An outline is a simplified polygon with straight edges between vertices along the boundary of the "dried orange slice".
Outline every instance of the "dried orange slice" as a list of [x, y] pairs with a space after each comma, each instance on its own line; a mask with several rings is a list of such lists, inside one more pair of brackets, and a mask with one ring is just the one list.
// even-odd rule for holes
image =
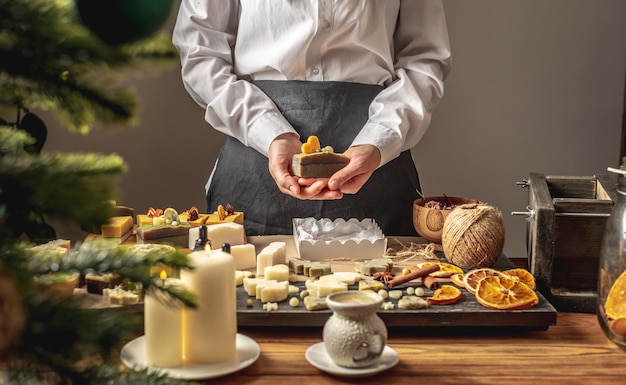
[[537, 294], [525, 284], [517, 279], [504, 275], [500, 276], [490, 276], [480, 279], [477, 286], [475, 295], [478, 302], [486, 307], [502, 310], [511, 310], [529, 307], [536, 305], [539, 301]]
[[497, 270], [490, 268], [480, 268], [478, 269], [471, 270], [465, 274], [464, 279], [464, 283], [465, 287], [470, 293], [475, 294], [478, 283], [482, 278], [494, 276], [506, 276], [505, 274]]
[[439, 289], [435, 290], [432, 297], [428, 297], [427, 301], [432, 304], [442, 305], [451, 304], [458, 301], [461, 297], [461, 291], [457, 287], [450, 285], [442, 285]]
[[417, 265], [421, 269], [435, 264], [439, 265], [439, 270], [428, 275], [433, 277], [442, 278], [447, 278], [456, 273], [463, 273], [463, 270], [459, 267], [455, 265], [449, 263], [441, 262], [423, 262]]
[[463, 288], [465, 288], [464, 279], [464, 274], [462, 273], [454, 273], [456, 274], [452, 274], [450, 277], [451, 282], [457, 286]]
[[626, 271], [623, 271], [615, 281], [612, 286], [605, 302], [605, 311], [607, 316], [611, 319], [617, 319], [626, 317]]
[[527, 270], [522, 268], [516, 268], [508, 270], [502, 272], [514, 278], [519, 280], [524, 283], [532, 289], [535, 290], [536, 288], [536, 284], [534, 276]]

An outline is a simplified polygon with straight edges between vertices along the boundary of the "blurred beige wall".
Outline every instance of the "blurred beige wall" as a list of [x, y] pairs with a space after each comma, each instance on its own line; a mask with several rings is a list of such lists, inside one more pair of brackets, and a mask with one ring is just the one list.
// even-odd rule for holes
[[[466, 196], [483, 200], [499, 208], [504, 213], [506, 229], [505, 254], [514, 257], [525, 257], [526, 221], [509, 213], [526, 209], [528, 191], [515, 185], [534, 171], [550, 175], [591, 175], [605, 173], [606, 167], [618, 165], [623, 106], [626, 51], [626, 0], [444, 0], [453, 52], [453, 69], [447, 81], [446, 94], [426, 135], [413, 152], [420, 174], [425, 195]], [[130, 167], [121, 182], [119, 203], [143, 212], [149, 207], [174, 207], [182, 211], [194, 205], [205, 210], [204, 186], [225, 137], [204, 124], [203, 112], [187, 95], [180, 80], [179, 66], [156, 75], [147, 75], [129, 79], [136, 87], [142, 108], [139, 125], [114, 132], [95, 130], [87, 136], [72, 134], [44, 115], [50, 131], [45, 151], [84, 151], [120, 154]]]

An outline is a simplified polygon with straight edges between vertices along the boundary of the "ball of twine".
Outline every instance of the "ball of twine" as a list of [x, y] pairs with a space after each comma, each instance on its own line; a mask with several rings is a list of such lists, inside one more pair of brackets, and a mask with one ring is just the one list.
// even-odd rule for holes
[[501, 212], [489, 205], [467, 204], [458, 206], [451, 211], [446, 220], [442, 232], [442, 245], [446, 258], [452, 263], [464, 269], [473, 269], [493, 266], [500, 256], [503, 250], [505, 235], [504, 221]]

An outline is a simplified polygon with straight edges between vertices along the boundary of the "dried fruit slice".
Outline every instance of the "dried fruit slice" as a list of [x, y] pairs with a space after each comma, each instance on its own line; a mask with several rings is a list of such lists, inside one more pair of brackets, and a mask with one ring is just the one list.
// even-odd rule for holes
[[462, 273], [455, 273], [450, 276], [450, 279], [452, 283], [461, 288], [465, 288], [465, 285], [463, 280], [465, 275]]
[[457, 287], [450, 285], [442, 285], [439, 289], [435, 290], [432, 297], [428, 297], [427, 301], [432, 304], [442, 305], [451, 304], [457, 302], [461, 297], [461, 291]]
[[459, 267], [455, 265], [449, 263], [441, 262], [423, 262], [417, 265], [421, 269], [429, 266], [437, 264], [440, 268], [439, 270], [428, 275], [433, 277], [442, 278], [447, 278], [456, 273], [463, 273], [463, 270]]
[[611, 319], [626, 318], [626, 271], [623, 271], [615, 281], [612, 286], [605, 302], [605, 311], [607, 316]]
[[490, 276], [480, 279], [478, 283], [475, 295], [478, 302], [486, 307], [502, 310], [512, 310], [535, 306], [539, 301], [537, 294], [525, 284], [514, 278], [504, 275], [500, 276]]
[[502, 272], [514, 278], [519, 280], [529, 286], [532, 290], [536, 290], [536, 284], [534, 276], [527, 270], [522, 268], [516, 268], [508, 270]]
[[471, 270], [465, 274], [464, 282], [465, 287], [470, 293], [475, 294], [478, 283], [482, 278], [494, 276], [506, 276], [505, 274], [497, 270], [490, 268], [481, 268], [477, 269]]
[[168, 207], [163, 211], [163, 215], [164, 219], [166, 225], [170, 225], [178, 221], [178, 213], [174, 208]]

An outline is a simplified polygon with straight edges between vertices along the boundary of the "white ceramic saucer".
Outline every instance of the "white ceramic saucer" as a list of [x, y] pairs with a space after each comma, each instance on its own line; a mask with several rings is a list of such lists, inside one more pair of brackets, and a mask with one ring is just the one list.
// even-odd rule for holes
[[236, 338], [237, 358], [227, 362], [217, 364], [203, 365], [186, 363], [180, 366], [165, 368], [158, 368], [149, 366], [146, 362], [145, 345], [145, 336], [138, 337], [125, 345], [121, 350], [120, 357], [123, 364], [130, 368], [141, 369], [147, 368], [159, 370], [174, 379], [193, 380], [208, 379], [223, 376], [243, 369], [254, 363], [258, 358], [260, 354], [260, 346], [251, 338], [241, 334], [237, 334]]
[[324, 343], [320, 342], [309, 347], [305, 354], [306, 358], [310, 364], [321, 370], [334, 375], [344, 377], [364, 377], [371, 376], [391, 368], [399, 362], [399, 357], [395, 350], [388, 346], [385, 347], [379, 361], [374, 365], [362, 368], [348, 368], [342, 367], [334, 363], [327, 353]]

